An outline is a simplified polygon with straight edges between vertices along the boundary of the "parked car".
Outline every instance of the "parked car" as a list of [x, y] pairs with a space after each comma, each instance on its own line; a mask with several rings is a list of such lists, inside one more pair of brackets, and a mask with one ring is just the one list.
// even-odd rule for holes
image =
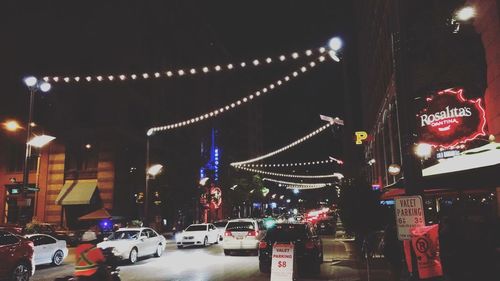
[[23, 230], [22, 226], [21, 226], [14, 224], [0, 224], [0, 230], [2, 231], [6, 231], [17, 235], [21, 235], [23, 234]]
[[323, 252], [322, 241], [316, 234], [313, 227], [308, 223], [279, 223], [272, 228], [268, 229], [265, 238], [260, 241], [259, 246], [259, 268], [261, 272], [268, 273], [270, 272], [271, 268], [273, 245], [276, 243], [293, 243], [295, 248], [295, 259], [297, 262], [298, 270], [299, 274], [306, 273], [308, 269], [313, 274], [319, 274], [320, 270], [320, 266], [323, 261]]
[[33, 260], [34, 246], [33, 242], [20, 236], [14, 234], [6, 231], [0, 230], [0, 280], [6, 279], [9, 280], [28, 280], [34, 273], [35, 269], [35, 265]]
[[225, 229], [223, 247], [225, 255], [229, 255], [233, 252], [240, 251], [251, 251], [257, 254], [258, 250], [259, 241], [264, 237], [266, 231], [263, 225], [262, 221], [258, 221], [254, 219], [236, 219], [229, 221]]
[[164, 236], [158, 234], [157, 232], [150, 228], [140, 227], [142, 228], [121, 228], [114, 232], [102, 242], [97, 244], [100, 249], [113, 248], [113, 254], [120, 259], [127, 260], [132, 264], [137, 262], [138, 258], [150, 255], [154, 255], [156, 257], [160, 257], [165, 249], [166, 245], [166, 240]]
[[52, 236], [44, 234], [31, 234], [24, 237], [34, 242], [34, 261], [35, 265], [48, 264], [52, 264], [57, 266], [61, 265], [64, 260], [68, 255], [68, 250], [67, 246], [66, 241], [57, 239]]
[[79, 243], [83, 232], [81, 231], [70, 230], [66, 229], [47, 223], [37, 223], [36, 226], [30, 229], [24, 229], [22, 234], [46, 234], [52, 236], [57, 239], [66, 241], [67, 245], [72, 246], [77, 246]]
[[217, 231], [219, 235], [219, 240], [221, 241], [223, 240], [224, 232], [228, 222], [227, 220], [221, 220], [213, 223], [217, 229]]
[[190, 246], [201, 245], [205, 247], [211, 244], [218, 244], [219, 240], [219, 233], [215, 225], [206, 223], [204, 224], [192, 224], [183, 231], [176, 236], [176, 243], [178, 248], [182, 248], [186, 246]]
[[334, 235], [336, 231], [336, 221], [335, 221], [331, 219], [328, 219], [324, 220], [319, 220], [316, 224], [316, 232], [321, 235]]

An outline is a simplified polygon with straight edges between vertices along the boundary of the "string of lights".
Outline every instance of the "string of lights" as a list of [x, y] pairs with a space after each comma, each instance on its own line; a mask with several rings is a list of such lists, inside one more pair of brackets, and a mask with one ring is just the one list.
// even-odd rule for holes
[[328, 178], [335, 178], [342, 179], [343, 175], [339, 173], [328, 174], [322, 175], [307, 175], [289, 174], [266, 171], [250, 168], [242, 166], [234, 166], [236, 169], [240, 169], [245, 171], [272, 176], [284, 177], [293, 178], [307, 178], [311, 179]]
[[332, 163], [336, 163], [342, 166], [343, 162], [344, 161], [333, 158], [329, 158], [331, 159], [316, 161], [301, 162], [289, 163], [269, 164], [245, 164], [239, 165], [237, 166], [256, 167], [292, 167], [305, 166], [318, 165]]
[[[216, 65], [196, 67], [187, 67], [175, 69], [152, 72], [125, 74], [80, 75], [76, 76], [47, 76], [43, 77], [44, 82], [59, 83], [98, 82], [116, 82], [134, 80], [165, 79], [170, 79], [188, 76], [200, 75], [215, 72], [229, 71], [239, 69], [244, 69], [250, 67], [258, 67], [263, 65], [267, 65], [275, 63], [284, 63], [291, 60], [297, 60], [303, 57], [310, 57], [317, 54], [322, 54], [328, 51], [326, 47], [319, 47], [321, 48], [310, 49], [298, 52], [294, 52], [287, 54], [283, 54], [274, 58], [270, 57], [245, 61], [238, 63], [216, 64]], [[327, 53], [331, 56], [330, 51]]]
[[320, 133], [334, 124], [335, 123], [328, 123], [310, 133], [303, 137], [285, 146], [273, 151], [261, 156], [244, 161], [231, 163], [230, 165], [234, 167], [240, 167], [245, 166], [249, 164], [263, 160], [285, 151], [299, 144]]
[[263, 178], [263, 181], [267, 181], [277, 183], [281, 186], [281, 185], [293, 187], [317, 187], [319, 188], [332, 185], [332, 183], [311, 183], [293, 182], [278, 180], [270, 178]]
[[298, 70], [294, 71], [289, 75], [284, 76], [283, 78], [272, 83], [268, 86], [254, 92], [238, 100], [214, 110], [183, 121], [162, 126], [152, 127], [146, 132], [149, 137], [155, 133], [168, 130], [175, 129], [189, 125], [208, 119], [216, 117], [225, 112], [232, 110], [257, 98], [265, 94], [270, 92], [285, 83], [289, 82], [293, 79], [313, 68], [316, 67], [318, 62], [320, 63], [326, 60], [325, 56], [321, 56], [316, 59], [310, 62], [306, 65], [301, 66]]

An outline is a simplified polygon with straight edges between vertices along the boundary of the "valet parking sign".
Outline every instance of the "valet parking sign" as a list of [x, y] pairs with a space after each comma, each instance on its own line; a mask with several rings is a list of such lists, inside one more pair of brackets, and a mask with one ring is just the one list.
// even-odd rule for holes
[[293, 280], [294, 266], [294, 245], [290, 243], [291, 244], [281, 244], [277, 243], [273, 245], [272, 259], [271, 266], [271, 281], [289, 281]]
[[421, 196], [403, 196], [395, 198], [395, 207], [396, 221], [398, 232], [398, 240], [411, 240], [411, 229], [419, 227], [425, 226], [424, 212], [422, 198]]

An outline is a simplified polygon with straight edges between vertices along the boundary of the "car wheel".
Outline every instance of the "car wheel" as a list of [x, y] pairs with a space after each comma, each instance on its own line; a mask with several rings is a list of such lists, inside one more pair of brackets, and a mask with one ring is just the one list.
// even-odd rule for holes
[[207, 247], [208, 245], [208, 237], [206, 237], [204, 238], [203, 247]]
[[224, 254], [227, 256], [230, 256], [231, 255], [231, 251], [229, 250], [224, 250]]
[[61, 250], [57, 250], [53, 256], [52, 260], [52, 264], [57, 266], [61, 265], [64, 259], [64, 255], [62, 251]]
[[154, 255], [156, 257], [160, 257], [163, 253], [163, 248], [162, 244], [158, 244], [156, 251]]
[[271, 269], [269, 264], [268, 266], [268, 264], [263, 262], [259, 262], [259, 268], [260, 272], [265, 273], [270, 273]]
[[11, 280], [14, 281], [28, 281], [30, 277], [30, 270], [28, 266], [24, 263], [19, 263], [14, 269], [12, 272], [11, 276]]
[[138, 252], [137, 248], [133, 248], [130, 253], [129, 256], [129, 262], [132, 264], [136, 263], [138, 259]]

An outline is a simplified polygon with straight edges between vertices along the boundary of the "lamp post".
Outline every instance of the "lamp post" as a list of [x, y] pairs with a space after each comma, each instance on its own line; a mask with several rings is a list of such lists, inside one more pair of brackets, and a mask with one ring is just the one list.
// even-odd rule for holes
[[[149, 222], [149, 192], [149, 181], [151, 178], [155, 178], [157, 175], [161, 173], [163, 169], [163, 165], [159, 164], [155, 164], [145, 168], [147, 169], [146, 170], [145, 189], [145, 213], [144, 211], [145, 217], [145, 221], [146, 227]], [[147, 161], [149, 165], [149, 153], [147, 156]], [[148, 143], [148, 148], [149, 146], [149, 141]]]
[[[24, 79], [24, 84], [28, 87], [29, 91], [29, 106], [27, 127], [26, 145], [25, 156], [23, 170], [23, 180], [22, 182], [23, 186], [20, 199], [25, 199], [25, 194], [28, 187], [29, 181], [29, 161], [31, 154], [31, 148], [33, 144], [31, 142], [32, 132], [33, 114], [35, 98], [35, 93], [39, 91], [46, 92], [50, 90], [51, 86], [48, 82], [42, 81], [38, 81], [37, 77], [31, 76]], [[19, 214], [22, 215], [21, 209]], [[42, 146], [46, 144], [45, 142]]]

